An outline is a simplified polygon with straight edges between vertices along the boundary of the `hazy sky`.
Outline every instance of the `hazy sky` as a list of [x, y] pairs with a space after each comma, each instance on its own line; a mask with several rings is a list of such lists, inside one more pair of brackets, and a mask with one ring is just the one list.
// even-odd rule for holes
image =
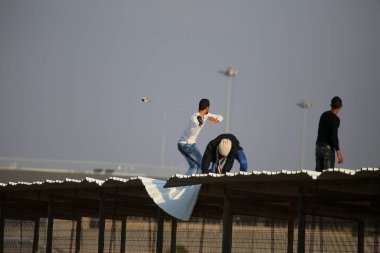
[[[177, 141], [202, 97], [211, 100], [211, 112], [225, 115], [227, 79], [216, 71], [232, 66], [240, 71], [233, 88], [231, 132], [237, 136], [249, 159], [249, 170], [294, 170], [300, 168], [300, 153], [303, 111], [295, 105], [305, 98], [314, 105], [307, 111], [305, 145], [305, 168], [315, 170], [314, 151], [319, 115], [328, 109], [332, 97], [338, 95], [344, 100], [339, 135], [345, 168], [380, 167], [380, 102], [380, 0], [315, 0], [178, 1], [16, 0], [0, 0], [0, 158], [0, 164], [7, 162], [3, 157], [120, 163], [152, 164], [150, 174], [167, 176], [174, 172], [158, 167], [166, 164], [177, 173], [186, 171], [187, 164], [177, 149]], [[198, 139], [198, 146], [202, 153], [210, 140], [223, 132], [223, 124], [216, 126], [205, 126]], [[158, 103], [143, 104], [140, 98], [145, 95]], [[42, 162], [34, 166], [48, 166]]]

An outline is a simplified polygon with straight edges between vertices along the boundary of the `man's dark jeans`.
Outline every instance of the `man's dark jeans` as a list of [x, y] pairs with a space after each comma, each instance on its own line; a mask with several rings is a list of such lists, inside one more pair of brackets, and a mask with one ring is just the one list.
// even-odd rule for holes
[[328, 145], [318, 145], [317, 143], [316, 148], [315, 156], [316, 158], [316, 171], [321, 172], [329, 168], [334, 168], [335, 164], [335, 151]]

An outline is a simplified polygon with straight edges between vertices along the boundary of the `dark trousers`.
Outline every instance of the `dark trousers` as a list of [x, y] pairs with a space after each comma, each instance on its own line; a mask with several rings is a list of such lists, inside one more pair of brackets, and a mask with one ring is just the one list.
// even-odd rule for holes
[[316, 148], [315, 156], [316, 158], [316, 171], [321, 172], [324, 170], [331, 168], [334, 168], [335, 164], [335, 151], [328, 145], [317, 145]]

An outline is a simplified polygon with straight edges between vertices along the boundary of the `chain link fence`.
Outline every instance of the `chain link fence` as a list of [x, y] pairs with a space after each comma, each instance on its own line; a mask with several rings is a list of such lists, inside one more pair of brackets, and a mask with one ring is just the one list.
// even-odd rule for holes
[[[288, 221], [246, 216], [234, 216], [233, 227], [233, 235], [232, 252], [241, 253], [255, 252], [260, 253], [287, 252], [288, 232]], [[357, 252], [358, 242], [358, 222], [323, 217], [307, 216], [305, 236], [305, 252], [310, 253], [314, 252], [333, 253], [339, 252], [352, 253]], [[177, 221], [176, 247], [177, 252], [187, 253], [194, 252], [210, 253], [222, 251], [222, 236], [223, 224], [221, 220], [201, 218], [192, 218], [189, 222]], [[130, 253], [139, 252], [155, 252], [156, 246], [157, 226], [155, 218], [127, 217], [126, 224], [126, 252]], [[35, 225], [35, 221], [13, 220], [6, 219], [4, 230], [4, 253], [15, 253], [32, 252]], [[52, 247], [54, 252], [58, 253], [63, 252], [68, 253], [75, 252], [76, 238], [76, 221], [59, 220], [55, 219], [53, 229], [53, 240]], [[80, 237], [80, 252], [87, 253], [97, 252], [99, 231], [97, 220], [92, 218], [82, 218], [81, 223], [82, 229]], [[104, 252], [111, 253], [120, 252], [122, 222], [117, 220], [105, 220]], [[380, 224], [365, 223], [365, 252], [380, 253], [379, 241], [380, 237]], [[45, 252], [47, 233], [47, 219], [40, 219], [38, 248], [38, 252]], [[164, 237], [163, 248], [165, 253], [170, 252], [172, 223], [169, 219], [164, 221]], [[297, 246], [297, 222], [294, 226], [294, 239], [293, 248], [295, 253]]]

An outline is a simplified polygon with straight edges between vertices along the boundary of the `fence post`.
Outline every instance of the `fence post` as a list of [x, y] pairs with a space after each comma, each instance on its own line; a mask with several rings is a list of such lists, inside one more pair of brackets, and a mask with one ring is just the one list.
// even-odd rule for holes
[[324, 251], [324, 236], [323, 238], [324, 232], [323, 233], [324, 228], [323, 226], [324, 224], [323, 225], [324, 220], [322, 216], [320, 217], [319, 218], [319, 222], [320, 238], [320, 253], [323, 253]]
[[98, 243], [98, 253], [103, 253], [104, 251], [104, 244], [105, 222], [104, 203], [105, 202], [104, 197], [104, 193], [102, 192], [100, 193], [99, 212], [99, 219], [98, 224], [99, 224]]
[[364, 221], [359, 221], [358, 224], [358, 245], [357, 252], [360, 253], [364, 253], [364, 242], [365, 232], [365, 228]]
[[223, 207], [223, 231], [222, 248], [222, 252], [225, 253], [231, 253], [232, 247], [232, 223], [231, 204], [230, 199], [226, 191], [225, 193]]
[[157, 234], [156, 249], [156, 253], [162, 253], [163, 251], [163, 237], [164, 219], [164, 214], [162, 210], [158, 207], [158, 211], [157, 226]]
[[305, 205], [305, 200], [303, 196], [301, 195], [299, 200], [298, 213], [298, 241], [297, 252], [300, 253], [304, 253], [305, 251], [305, 228], [306, 224]]
[[5, 217], [5, 195], [3, 192], [2, 197], [1, 203], [0, 216], [0, 253], [3, 253], [4, 243], [4, 235]]
[[126, 218], [123, 218], [121, 222], [122, 222], [121, 233], [121, 240], [120, 249], [120, 253], [125, 253], [126, 245]]
[[379, 228], [380, 224], [378, 221], [374, 223], [375, 229], [374, 234], [375, 232], [374, 236], [374, 240], [373, 251], [374, 253], [378, 253], [380, 248], [379, 247], [379, 239], [378, 241], [379, 236], [380, 232], [379, 234]]
[[294, 235], [294, 221], [293, 219], [289, 219], [288, 222], [288, 238], [287, 253], [293, 253], [293, 249]]
[[40, 217], [37, 216], [35, 219], [34, 229], [33, 240], [33, 246], [32, 253], [34, 253], [38, 252], [39, 242], [39, 237], [40, 221]]
[[50, 194], [49, 198], [48, 215], [47, 233], [46, 252], [47, 253], [51, 253], [52, 251], [53, 230], [53, 225], [54, 221], [53, 216], [53, 211], [54, 205], [53, 198]]
[[177, 231], [177, 221], [174, 217], [172, 220], [171, 235], [171, 253], [176, 253], [176, 247]]
[[82, 225], [82, 219], [80, 216], [78, 219], [77, 217], [76, 224], [76, 233], [75, 248], [75, 252], [78, 253], [80, 252], [81, 242]]
[[200, 246], [199, 253], [203, 253], [204, 242], [205, 228], [206, 218], [205, 213], [202, 220], [201, 236], [200, 242]]
[[38, 252], [39, 244], [39, 239], [40, 221], [40, 201], [40, 197], [41, 193], [39, 191], [38, 196], [38, 205], [35, 220], [34, 226], [33, 243], [32, 253], [34, 253]]

